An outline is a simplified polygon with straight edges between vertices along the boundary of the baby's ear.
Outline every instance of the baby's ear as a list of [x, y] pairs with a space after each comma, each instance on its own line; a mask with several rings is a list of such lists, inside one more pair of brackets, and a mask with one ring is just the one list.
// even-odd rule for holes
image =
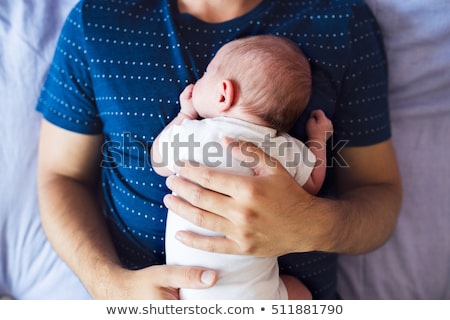
[[228, 79], [225, 79], [220, 82], [219, 95], [219, 102], [218, 100], [220, 112], [224, 112], [227, 111], [233, 106], [235, 95], [235, 90], [234, 85], [232, 81]]

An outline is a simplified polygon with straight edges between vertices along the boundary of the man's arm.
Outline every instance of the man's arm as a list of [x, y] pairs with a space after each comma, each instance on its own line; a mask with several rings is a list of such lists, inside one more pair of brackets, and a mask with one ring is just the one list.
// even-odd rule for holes
[[[345, 149], [342, 154], [350, 168], [336, 168], [340, 199], [327, 199], [315, 197], [302, 189], [281, 165], [269, 166], [268, 156], [261, 150], [255, 147], [253, 151], [260, 159], [254, 168], [255, 176], [249, 177], [237, 176], [203, 167], [187, 165], [180, 168], [179, 175], [168, 177], [167, 184], [178, 197], [171, 195], [166, 196], [165, 203], [168, 208], [183, 217], [200, 226], [227, 235], [223, 238], [208, 238], [184, 231], [178, 233], [179, 239], [187, 245], [208, 251], [263, 256], [279, 256], [293, 252], [319, 251], [356, 254], [370, 251], [380, 246], [388, 239], [395, 227], [402, 198], [401, 186], [395, 154], [390, 140], [375, 145], [366, 147]], [[242, 144], [233, 148], [238, 157], [246, 157], [239, 151]], [[250, 148], [246, 147], [247, 154]]]
[[117, 256], [99, 204], [98, 193], [101, 146], [103, 139], [101, 135], [84, 135], [71, 132], [55, 126], [44, 120], [42, 125], [39, 156], [38, 178], [40, 207], [43, 227], [50, 241], [60, 256], [78, 276], [93, 297], [99, 299], [177, 299], [179, 287], [198, 288], [210, 287], [216, 280], [215, 273], [200, 268], [167, 266], [154, 266], [136, 271], [128, 270], [122, 267]]
[[109, 272], [102, 266], [110, 266], [119, 265], [118, 259], [114, 252], [111, 240], [101, 213], [98, 197], [98, 187], [100, 164], [100, 152], [103, 139], [101, 135], [82, 135], [61, 129], [44, 120], [42, 124], [39, 152], [38, 181], [40, 208], [43, 227], [50, 241], [58, 253], [80, 277], [92, 296], [102, 295], [97, 291], [103, 289], [98, 286]]
[[402, 195], [401, 181], [394, 149], [391, 140], [370, 146], [364, 147], [351, 147], [342, 149], [342, 155], [349, 166], [335, 168], [339, 199], [336, 223], [334, 230], [336, 240], [335, 251], [350, 254], [364, 253], [380, 246], [388, 239], [394, 230], [401, 207]]

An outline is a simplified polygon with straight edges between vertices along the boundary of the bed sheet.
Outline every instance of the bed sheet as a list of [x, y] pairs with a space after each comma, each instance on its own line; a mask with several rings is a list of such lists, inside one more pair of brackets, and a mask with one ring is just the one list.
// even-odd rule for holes
[[[341, 257], [338, 286], [343, 299], [450, 299], [450, 196], [450, 173], [448, 163], [450, 156], [449, 130], [450, 118], [450, 2], [446, 0], [366, 0], [373, 10], [381, 25], [388, 53], [390, 81], [390, 97], [394, 142], [397, 148], [405, 192], [403, 208], [395, 234], [385, 246], [369, 254], [353, 257]], [[40, 226], [36, 188], [36, 162], [40, 115], [33, 110], [54, 50], [58, 34], [64, 19], [76, 0], [0, 0], [0, 135], [2, 139], [0, 150], [0, 294], [9, 294], [19, 299], [82, 299], [90, 298], [78, 280], [51, 248]]]
[[392, 120], [393, 140], [396, 148], [404, 187], [404, 201], [397, 227], [393, 236], [383, 247], [369, 254], [351, 257], [340, 257], [339, 281], [338, 285], [341, 296], [345, 299], [450, 299], [450, 164], [450, 1], [446, 0], [393, 0], [366, 0], [380, 23], [387, 52], [389, 69], [389, 98]]
[[89, 295], [75, 276], [57, 256], [47, 241], [40, 224], [36, 187], [36, 167], [40, 116], [34, 109], [44, 79], [51, 60], [59, 31], [66, 16], [77, 0], [57, 0], [53, 1], [31, 0], [0, 0], [0, 7], [0, 182], [0, 295], [7, 294], [17, 299], [88, 299]]

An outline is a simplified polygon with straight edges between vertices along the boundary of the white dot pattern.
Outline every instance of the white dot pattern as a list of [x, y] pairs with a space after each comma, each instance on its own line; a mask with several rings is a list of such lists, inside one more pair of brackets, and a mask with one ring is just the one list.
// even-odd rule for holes
[[[157, 263], [164, 263], [164, 234], [166, 214], [161, 198], [169, 192], [163, 179], [152, 170], [149, 158], [149, 150], [155, 138], [179, 110], [178, 97], [184, 86], [197, 80], [217, 50], [224, 44], [236, 38], [254, 34], [269, 33], [287, 37], [298, 43], [307, 56], [312, 66], [314, 87], [308, 111], [321, 107], [335, 122], [336, 139], [347, 139], [350, 145], [365, 145], [384, 140], [390, 136], [386, 97], [386, 68], [373, 18], [361, 0], [336, 1], [279, 1], [265, 0], [248, 14], [231, 21], [215, 24], [205, 23], [189, 15], [179, 15], [175, 0], [148, 1], [102, 0], [87, 0], [79, 2], [70, 15], [62, 32], [51, 68], [37, 108], [48, 120], [66, 129], [87, 134], [104, 134], [102, 180], [107, 209], [106, 213], [118, 252], [124, 264], [130, 268], [139, 268]], [[280, 260], [282, 270], [302, 278], [312, 290], [315, 298], [331, 298], [335, 285], [335, 255], [311, 253], [290, 255]], [[304, 138], [305, 114], [290, 133], [299, 138]]]

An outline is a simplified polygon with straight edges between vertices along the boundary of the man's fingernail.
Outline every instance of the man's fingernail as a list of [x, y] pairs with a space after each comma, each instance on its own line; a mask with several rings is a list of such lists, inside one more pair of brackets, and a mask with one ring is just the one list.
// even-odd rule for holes
[[171, 175], [167, 177], [166, 180], [166, 186], [170, 188], [171, 182], [172, 184], [173, 176], [174, 175]]
[[204, 284], [210, 285], [214, 282], [215, 276], [215, 272], [207, 270], [205, 271], [203, 271], [201, 275], [201, 282]]

